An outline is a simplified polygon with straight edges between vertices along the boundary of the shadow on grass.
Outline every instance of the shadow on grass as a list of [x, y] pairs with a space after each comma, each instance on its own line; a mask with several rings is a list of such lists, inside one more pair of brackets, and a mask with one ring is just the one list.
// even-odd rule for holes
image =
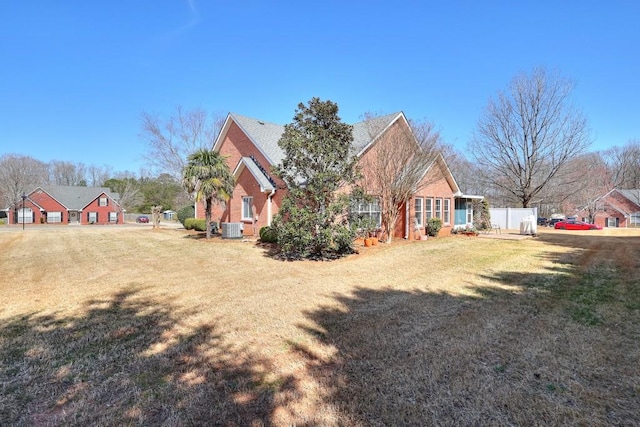
[[[341, 307], [325, 307], [305, 313], [314, 326], [299, 326], [312, 338], [328, 349], [319, 354], [313, 346], [290, 343], [294, 351], [305, 360], [311, 374], [327, 392], [327, 400], [341, 411], [348, 425], [634, 425], [640, 410], [640, 375], [637, 369], [640, 357], [636, 340], [639, 332], [638, 323], [628, 322], [615, 332], [585, 325], [565, 317], [558, 308], [567, 301], [550, 289], [558, 285], [556, 275], [551, 272], [538, 275], [495, 274], [490, 278], [503, 287], [476, 287], [476, 296], [455, 296], [444, 293], [417, 291], [359, 289], [353, 295], [335, 297]], [[570, 277], [573, 269], [569, 264], [556, 267]], [[522, 284], [531, 291], [522, 293]]]
[[247, 349], [229, 348], [214, 323], [193, 329], [183, 328], [179, 319], [188, 313], [179, 313], [173, 307], [140, 297], [134, 292], [122, 292], [105, 301], [90, 301], [83, 316], [63, 316], [31, 314], [0, 321], [0, 420], [6, 425], [270, 425], [278, 394], [278, 404], [286, 404], [286, 398], [297, 386], [292, 378], [267, 377], [271, 369], [269, 361], [257, 358]]

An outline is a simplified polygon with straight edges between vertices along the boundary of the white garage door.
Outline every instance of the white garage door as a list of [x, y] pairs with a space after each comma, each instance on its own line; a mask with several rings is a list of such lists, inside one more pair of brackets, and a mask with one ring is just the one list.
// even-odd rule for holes
[[61, 221], [61, 212], [48, 212], [47, 215], [47, 222], [50, 223], [60, 223]]
[[26, 208], [22, 209], [22, 208], [18, 210], [18, 223], [32, 223], [33, 221], [33, 213], [31, 208]]

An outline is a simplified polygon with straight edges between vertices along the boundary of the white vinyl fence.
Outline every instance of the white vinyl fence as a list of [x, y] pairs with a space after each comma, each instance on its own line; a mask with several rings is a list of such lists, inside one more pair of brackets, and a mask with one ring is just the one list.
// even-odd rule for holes
[[520, 229], [520, 224], [525, 217], [532, 215], [537, 218], [537, 207], [533, 207], [531, 208], [490, 208], [491, 223], [495, 225], [499, 225], [501, 229]]

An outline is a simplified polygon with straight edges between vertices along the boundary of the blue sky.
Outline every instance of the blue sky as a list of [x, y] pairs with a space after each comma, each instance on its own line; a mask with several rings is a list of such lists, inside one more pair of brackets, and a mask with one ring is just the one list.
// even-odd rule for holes
[[596, 150], [626, 143], [629, 139], [640, 138], [640, 1], [444, 1], [440, 2], [338, 1], [307, 2], [299, 1], [109, 1], [0, 1], [0, 153], [21, 153], [44, 161], [61, 160], [111, 166], [115, 171], [138, 170], [145, 165], [141, 157], [145, 147], [139, 136], [141, 111], [169, 116], [177, 105], [187, 109], [198, 107], [224, 115], [229, 111], [282, 124], [290, 122], [297, 104], [315, 96], [337, 102], [343, 121], [354, 123], [367, 111], [386, 113], [402, 110], [409, 118], [433, 120], [447, 141], [463, 151], [489, 98], [505, 88], [515, 75], [541, 65], [576, 81], [573, 101], [588, 117]]

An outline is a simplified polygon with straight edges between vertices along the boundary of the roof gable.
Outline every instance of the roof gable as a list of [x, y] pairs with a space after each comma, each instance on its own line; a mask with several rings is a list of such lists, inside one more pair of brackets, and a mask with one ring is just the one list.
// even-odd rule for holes
[[638, 206], [640, 207], [640, 189], [627, 189], [623, 190], [621, 189], [617, 189], [616, 191], [633, 203]]
[[218, 151], [227, 134], [232, 122], [236, 124], [271, 165], [279, 164], [284, 159], [284, 153], [278, 145], [278, 142], [284, 132], [284, 126], [255, 119], [229, 112], [222, 129], [215, 142], [213, 148], [214, 151]]
[[270, 191], [274, 191], [276, 188], [275, 184], [272, 179], [268, 176], [266, 172], [257, 162], [253, 157], [242, 157], [235, 169], [233, 174], [236, 179], [237, 180], [242, 172], [245, 168], [249, 171], [260, 186], [261, 192]]
[[442, 154], [438, 153], [436, 157], [430, 165], [425, 171], [422, 177], [422, 179], [435, 167], [439, 168], [442, 174], [442, 176], [447, 182], [453, 192], [455, 197], [462, 197], [463, 194], [459, 187], [444, 158]]
[[[232, 122], [236, 123], [262, 155], [273, 165], [279, 164], [284, 158], [284, 151], [277, 145], [284, 132], [284, 126], [244, 116], [234, 113], [229, 113], [213, 147], [213, 151], [218, 151], [227, 134]], [[403, 112], [398, 112], [355, 123], [353, 127], [353, 148], [354, 154], [361, 155], [369, 147], [397, 120], [401, 119], [406, 122]]]
[[353, 146], [355, 154], [360, 156], [376, 142], [394, 122], [400, 119], [404, 119], [406, 121], [402, 112], [397, 112], [383, 116], [382, 116], [356, 123], [353, 126]]
[[[227, 134], [232, 123], [236, 124], [271, 165], [279, 164], [284, 158], [284, 151], [277, 145], [284, 132], [284, 126], [248, 117], [233, 113], [229, 113], [213, 147], [213, 151], [218, 151]], [[397, 112], [353, 124], [353, 153], [360, 156], [376, 143], [385, 132], [396, 122], [400, 121], [406, 126], [411, 128], [403, 112]], [[239, 174], [245, 166], [251, 171], [263, 190], [276, 187], [272, 185], [269, 175], [249, 157], [243, 157], [234, 170], [234, 175]], [[456, 195], [463, 195], [442, 155], [438, 154], [431, 166], [425, 170], [425, 175], [436, 165], [441, 168], [444, 177]]]

